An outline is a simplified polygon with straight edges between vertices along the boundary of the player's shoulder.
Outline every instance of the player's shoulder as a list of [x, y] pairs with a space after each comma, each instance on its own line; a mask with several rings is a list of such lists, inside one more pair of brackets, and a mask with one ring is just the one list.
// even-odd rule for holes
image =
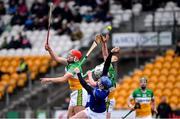
[[78, 61], [76, 62], [70, 63], [66, 66], [68, 69], [71, 68], [75, 68], [79, 66], [80, 62]]
[[133, 92], [134, 93], [138, 93], [142, 90], [140, 88], [136, 88]]
[[103, 93], [107, 93], [108, 91], [107, 90], [103, 90], [98, 88], [95, 88], [95, 91]]
[[96, 91], [94, 92], [96, 96], [105, 97], [107, 97], [109, 93], [110, 92], [106, 90], [102, 90], [97, 88], [93, 91]]
[[154, 92], [150, 89], [146, 89], [147, 93], [152, 93]]
[[108, 94], [109, 92], [109, 90], [106, 90], [96, 89], [97, 92], [103, 94]]
[[76, 62], [71, 63], [71, 65], [79, 65], [80, 63], [80, 61], [76, 61]]

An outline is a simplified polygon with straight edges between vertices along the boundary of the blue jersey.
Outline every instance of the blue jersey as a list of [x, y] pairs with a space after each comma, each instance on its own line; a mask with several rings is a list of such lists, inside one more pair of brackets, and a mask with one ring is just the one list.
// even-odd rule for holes
[[88, 105], [92, 111], [96, 112], [97, 113], [101, 113], [106, 111], [106, 100], [105, 100], [108, 95], [109, 95], [109, 91], [107, 90], [103, 90], [96, 88], [95, 87], [92, 91], [92, 93], [90, 93], [90, 99], [88, 103]]
[[[94, 87], [89, 86], [83, 78], [81, 74], [82, 73], [77, 73], [77, 75], [81, 84], [86, 90], [90, 96], [90, 98], [87, 106], [94, 112], [98, 113], [102, 113], [106, 111], [106, 99], [109, 94], [109, 89], [105, 89], [107, 90], [103, 89], [103, 90], [98, 88], [99, 87], [92, 88]], [[107, 58], [104, 65], [103, 72], [102, 76], [107, 76], [108, 70], [111, 62], [112, 54], [113, 53], [110, 53]]]
[[89, 107], [89, 106], [90, 94], [88, 94], [88, 99], [85, 107]]

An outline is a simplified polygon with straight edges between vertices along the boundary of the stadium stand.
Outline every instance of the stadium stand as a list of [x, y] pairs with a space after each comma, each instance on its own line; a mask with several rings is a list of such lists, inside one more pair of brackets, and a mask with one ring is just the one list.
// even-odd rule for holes
[[[50, 66], [49, 64], [50, 60], [50, 58], [45, 50], [43, 45], [45, 41], [47, 31], [46, 30], [38, 31], [40, 30], [30, 31], [23, 31], [22, 28], [24, 26], [20, 26], [16, 25], [17, 26], [13, 26], [11, 31], [9, 32], [6, 31], [2, 33], [1, 38], [0, 36], [1, 46], [4, 37], [7, 37], [7, 42], [10, 42], [12, 36], [18, 37], [18, 33], [21, 32], [27, 36], [32, 45], [32, 49], [8, 49], [4, 49], [0, 50], [1, 62], [1, 71], [6, 73], [10, 73], [10, 75], [6, 75], [8, 74], [2, 76], [1, 87], [1, 99], [4, 94], [4, 92], [5, 88], [8, 83], [13, 83], [13, 84], [9, 86], [8, 91], [9, 93], [13, 93], [13, 92], [16, 87], [16, 82], [18, 86], [23, 87], [27, 81], [27, 77], [23, 74], [21, 75], [17, 75], [16, 73], [17, 65], [19, 61], [20, 57], [24, 57], [30, 68], [31, 74], [31, 79], [34, 80], [39, 73], [45, 73]], [[73, 45], [76, 46], [82, 46], [80, 45], [81, 41], [74, 41], [73, 43], [68, 35], [56, 35], [54, 30], [50, 30], [51, 35], [50, 37], [51, 41], [51, 45], [56, 53], [61, 53], [70, 49]], [[84, 36], [84, 40], [87, 45], [90, 41], [92, 35], [98, 32], [100, 32], [103, 27], [103, 22], [98, 22], [100, 23], [84, 23], [80, 24], [80, 27], [85, 35]], [[93, 28], [98, 25], [98, 27], [94, 32]], [[15, 76], [15, 81], [11, 82], [12, 81]], [[17, 77], [22, 77], [22, 79], [21, 79]], [[36, 65], [33, 64], [35, 63]]]
[[[16, 70], [19, 64], [19, 61], [22, 56], [3, 56], [5, 57], [0, 57], [1, 65], [1, 72], [3, 72], [3, 75], [1, 75], [1, 83], [0, 81], [1, 89], [1, 98], [0, 96], [1, 100], [5, 92], [6, 89], [9, 94], [12, 94], [17, 87], [24, 87], [28, 77], [27, 77], [26, 73], [22, 73], [18, 74]], [[48, 56], [24, 56], [25, 62], [27, 62], [27, 63], [29, 67], [30, 73], [30, 80], [34, 80], [39, 73], [43, 73], [47, 72], [47, 71], [50, 66], [50, 57]]]
[[113, 21], [113, 25], [116, 29], [117, 26], [118, 28], [120, 24], [124, 22], [130, 21], [130, 20], [132, 16], [133, 15], [138, 16], [140, 13], [142, 9], [142, 5], [138, 3], [136, 4], [134, 4], [132, 10], [130, 9], [123, 10], [121, 5], [113, 4], [111, 6], [110, 11], [113, 15], [114, 17]]
[[[47, 31], [45, 26], [46, 26], [48, 11], [48, 5], [46, 1], [26, 1], [22, 0], [18, 2], [13, 0], [0, 1], [4, 9], [1, 11], [1, 21], [4, 27], [2, 27], [1, 31], [0, 42], [0, 46], [5, 45], [2, 43], [6, 42], [10, 46], [12, 41], [18, 41], [19, 44], [19, 39], [20, 35], [27, 38], [32, 46], [28, 48], [24, 49], [22, 48], [23, 44], [18, 45], [22, 47], [16, 47], [12, 44], [13, 47], [3, 47], [0, 51], [0, 71], [2, 72], [0, 84], [0, 99], [2, 99], [5, 94], [6, 90], [11, 95], [17, 88], [22, 87], [26, 87], [28, 79], [27, 75], [25, 73], [19, 74], [16, 72], [19, 62], [20, 58], [24, 58], [27, 63], [29, 67], [30, 73], [30, 80], [35, 80], [39, 74], [46, 73], [51, 66], [57, 66], [57, 63], [51, 62], [50, 58], [44, 48], [44, 44], [46, 37]], [[95, 13], [92, 8], [95, 7], [93, 1], [91, 4], [83, 3], [79, 3], [75, 5], [75, 1], [63, 2], [62, 0], [61, 6], [58, 6], [59, 3], [56, 3], [53, 13], [54, 20], [52, 22], [52, 28], [54, 28], [50, 30], [50, 35], [51, 45], [53, 49], [56, 53], [60, 54], [70, 49], [76, 45], [75, 49], [81, 47], [82, 42], [86, 47], [93, 37], [93, 35], [100, 32], [104, 26], [104, 21], [102, 22], [105, 16], [98, 16], [98, 14], [93, 14], [91, 20], [87, 20], [89, 12]], [[56, 29], [57, 25], [62, 26], [61, 22], [68, 26], [71, 33], [70, 34], [65, 32], [60, 36], [58, 30], [61, 29]], [[75, 41], [72, 41], [74, 29], [77, 30], [77, 25], [82, 32], [82, 37]], [[79, 11], [80, 15], [81, 14], [79, 19], [69, 18], [70, 14], [74, 15]], [[44, 20], [41, 25], [36, 25], [37, 17], [40, 20], [43, 16]], [[62, 13], [67, 15], [63, 15], [63, 18], [58, 21], [58, 17], [60, 17]], [[69, 8], [68, 14], [66, 13], [65, 8]], [[75, 7], [76, 5], [76, 13], [72, 13]], [[37, 4], [39, 9], [35, 9]], [[74, 19], [76, 23], [70, 21]], [[37, 24], [40, 24], [40, 21], [38, 21]], [[91, 22], [96, 21], [98, 22]], [[103, 7], [103, 5], [100, 6]], [[71, 17], [77, 17], [73, 16]]]
[[148, 79], [148, 88], [152, 89], [154, 92], [156, 103], [159, 104], [159, 102], [162, 96], [167, 96], [169, 102], [173, 109], [179, 109], [180, 99], [179, 95], [180, 96], [178, 92], [180, 91], [180, 59], [179, 57], [175, 57], [175, 53], [174, 50], [167, 50], [167, 53], [166, 51], [165, 56], [157, 56], [155, 60], [153, 62], [145, 64], [144, 68], [142, 69], [136, 69], [131, 76], [126, 76], [121, 80], [123, 81], [119, 83], [116, 90], [116, 109], [124, 108], [128, 108], [127, 105], [127, 99], [135, 88], [138, 88], [139, 84], [139, 78], [143, 76], [147, 77]]
[[157, 8], [154, 14], [155, 15], [151, 14], [146, 15], [145, 20], [144, 18], [144, 23], [145, 27], [149, 27], [152, 26], [153, 22], [154, 19], [155, 25], [156, 26], [172, 26], [174, 23], [174, 21], [177, 21], [177, 24], [180, 25], [179, 16], [180, 18], [180, 7], [178, 7], [176, 3], [171, 1], [170, 1], [166, 3], [165, 7], [163, 7]]
[[[0, 105], [1, 109], [4, 108], [0, 113], [0, 118], [5, 111], [9, 115], [15, 115], [16, 118], [18, 112], [22, 112], [17, 109], [26, 109], [26, 106], [22, 105], [27, 101], [29, 103], [24, 105], [32, 104], [31, 108], [34, 112], [42, 107], [51, 107], [55, 101], [52, 99], [56, 99], [56, 101], [62, 97], [65, 98], [65, 91], [62, 93], [65, 88], [60, 86], [54, 86], [53, 88], [47, 87], [51, 90], [54, 89], [52, 92], [44, 91], [45, 88], [38, 85], [38, 89], [36, 91], [26, 92], [18, 97], [13, 96], [18, 92], [22, 92], [24, 88], [28, 88], [28, 81], [36, 82], [40, 75], [49, 74], [48, 72], [50, 68], [57, 68], [59, 65], [55, 62], [53, 62], [48, 54], [44, 49], [44, 45], [47, 33], [48, 15], [49, 7], [48, 9], [48, 4], [51, 0], [3, 0], [0, 3], [0, 50]], [[175, 27], [180, 25], [180, 2], [175, 0], [170, 1], [168, 0], [152, 0], [152, 4], [147, 0], [84, 0], [52, 0], [54, 4], [53, 18], [50, 33], [50, 44], [54, 51], [60, 55], [72, 48], [78, 49], [84, 47], [89, 47], [89, 43], [93, 40], [95, 35], [101, 32], [105, 25], [113, 23], [113, 29], [115, 32], [146, 31], [150, 27], [161, 27], [165, 26], [169, 28], [168, 26]], [[118, 110], [121, 109], [129, 109], [127, 105], [127, 100], [132, 91], [139, 86], [139, 79], [142, 75], [148, 77], [148, 87], [154, 91], [156, 103], [159, 104], [161, 96], [167, 96], [169, 102], [173, 109], [173, 110], [180, 109], [180, 60], [179, 56], [176, 56], [174, 50], [168, 50], [164, 56], [158, 56], [151, 62], [149, 62], [142, 67], [144, 68], [135, 69], [132, 75], [124, 76], [120, 79], [115, 92], [116, 104], [114, 109]], [[28, 64], [30, 75], [26, 73], [18, 73], [17, 70], [21, 58], [24, 58], [26, 63]], [[12, 41], [20, 43], [20, 36], [23, 37], [25, 43], [29, 42], [29, 46], [24, 45], [23, 43], [17, 47], [9, 47]], [[5, 104], [6, 93], [15, 101], [8, 104]], [[91, 59], [94, 65], [99, 55], [93, 59]], [[38, 96], [33, 99], [26, 98], [32, 96], [30, 94]], [[52, 76], [59, 75], [56, 71]], [[134, 56], [134, 52], [127, 57]], [[133, 30], [133, 25], [138, 30]], [[130, 70], [134, 70], [134, 65], [130, 69]], [[15, 112], [7, 112], [12, 109]], [[126, 24], [130, 29], [125, 28]], [[88, 61], [88, 66], [92, 62]], [[176, 41], [174, 36], [173, 43]], [[141, 29], [142, 25], [145, 29]], [[50, 93], [54, 94], [49, 96]]]

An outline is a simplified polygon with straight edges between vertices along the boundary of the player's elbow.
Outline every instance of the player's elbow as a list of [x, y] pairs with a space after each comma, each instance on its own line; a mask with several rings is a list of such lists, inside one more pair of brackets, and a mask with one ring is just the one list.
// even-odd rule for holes
[[68, 65], [67, 59], [62, 57], [57, 57], [56, 60], [57, 58], [58, 62], [64, 65]]

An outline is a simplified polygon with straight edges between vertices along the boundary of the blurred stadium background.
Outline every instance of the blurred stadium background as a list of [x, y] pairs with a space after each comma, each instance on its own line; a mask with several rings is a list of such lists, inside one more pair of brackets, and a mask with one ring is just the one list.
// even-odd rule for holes
[[[44, 45], [47, 33], [48, 20], [49, 2], [53, 2], [54, 6], [53, 15], [50, 33], [50, 44], [54, 51], [60, 55], [66, 56], [66, 52], [72, 48], [79, 49], [85, 53], [94, 39], [96, 34], [100, 33], [105, 26], [111, 24], [113, 28], [111, 35], [111, 40], [108, 44], [109, 48], [116, 46], [121, 48], [121, 60], [115, 64], [118, 72], [116, 94], [115, 93], [116, 103], [112, 117], [118, 118], [128, 111], [127, 103], [127, 99], [131, 92], [139, 86], [138, 79], [142, 76], [148, 77], [148, 87], [154, 91], [156, 103], [159, 104], [162, 96], [166, 96], [173, 110], [173, 116], [176, 118], [180, 117], [180, 67], [179, 46], [180, 32], [179, 28], [180, 24], [180, 0], [51, 0], [1, 0], [0, 3], [0, 111], [0, 117], [13, 118], [48, 118], [63, 118], [67, 109], [69, 100], [68, 96], [70, 92], [67, 84], [58, 84], [41, 85], [40, 81], [40, 77], [53, 77], [62, 75], [64, 71], [64, 67], [53, 61], [45, 50]], [[89, 69], [102, 62], [101, 48], [99, 46], [93, 53], [84, 67], [84, 70]], [[19, 66], [20, 60], [25, 59], [25, 65]]]

